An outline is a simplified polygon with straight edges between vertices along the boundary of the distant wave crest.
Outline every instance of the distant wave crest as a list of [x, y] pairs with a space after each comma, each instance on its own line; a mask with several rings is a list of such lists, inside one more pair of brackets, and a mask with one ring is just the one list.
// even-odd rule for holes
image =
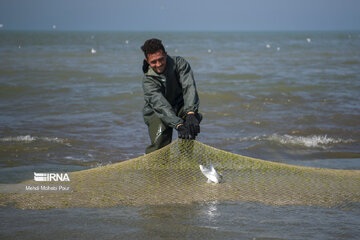
[[[324, 135], [300, 136], [294, 136], [286, 134], [285, 135], [273, 134], [269, 136], [266, 135], [241, 138], [239, 140], [243, 142], [248, 141], [264, 141], [271, 142], [284, 145], [300, 146], [310, 148], [326, 148], [330, 145], [351, 143], [355, 141], [352, 139], [347, 139], [335, 138]], [[230, 139], [233, 140], [235, 139]]]
[[300, 136], [282, 135], [274, 134], [270, 136], [269, 135], [268, 140], [280, 143], [286, 145], [299, 145], [311, 148], [323, 148], [327, 146], [327, 145], [343, 143], [348, 143], [353, 142], [353, 140], [351, 139], [344, 140], [346, 139], [328, 137], [327, 135], [317, 136], [319, 135], [307, 136]]
[[0, 138], [1, 143], [2, 142], [25, 142], [42, 141], [60, 143], [65, 143], [67, 142], [63, 139], [55, 137], [38, 137], [29, 135], [25, 135], [23, 136], [10, 137], [6, 137]]

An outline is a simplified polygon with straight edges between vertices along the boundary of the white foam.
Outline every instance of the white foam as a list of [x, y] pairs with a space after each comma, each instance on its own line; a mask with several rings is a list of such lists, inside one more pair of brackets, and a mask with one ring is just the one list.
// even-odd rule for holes
[[23, 135], [25, 136], [8, 137], [0, 138], [0, 141], [3, 142], [26, 142], [41, 141], [51, 142], [60, 143], [65, 143], [67, 142], [63, 139], [55, 137], [39, 137], [28, 135]]
[[332, 144], [345, 143], [353, 142], [353, 140], [351, 139], [346, 140], [339, 138], [335, 138], [329, 137], [326, 135], [299, 136], [283, 135], [283, 136], [276, 134], [274, 134], [270, 136], [269, 135], [268, 140], [274, 141], [285, 145], [298, 145], [307, 147], [312, 148], [324, 148], [328, 145]]
[[48, 137], [44, 137], [39, 139], [41, 140], [50, 142], [63, 143], [65, 142], [64, 139], [62, 139], [55, 137], [54, 138]]
[[112, 164], [112, 161], [110, 161], [106, 163], [100, 163], [102, 162], [98, 163], [100, 162], [90, 165], [91, 168], [95, 168], [100, 167], [107, 166]]
[[261, 136], [243, 137], [237, 138], [226, 138], [226, 140], [231, 141], [239, 141], [243, 142], [254, 141], [267, 141], [274, 142], [280, 144], [286, 145], [301, 146], [311, 148], [326, 148], [330, 145], [338, 144], [343, 143], [351, 143], [355, 141], [352, 139], [345, 139], [328, 137], [327, 135], [322, 135], [300, 136], [292, 136], [287, 134], [283, 135], [273, 134], [269, 136], [265, 135]]
[[33, 137], [29, 135], [26, 135], [24, 136], [10, 137], [0, 138], [1, 141], [6, 142], [31, 142], [36, 140], [38, 138], [34, 137]]

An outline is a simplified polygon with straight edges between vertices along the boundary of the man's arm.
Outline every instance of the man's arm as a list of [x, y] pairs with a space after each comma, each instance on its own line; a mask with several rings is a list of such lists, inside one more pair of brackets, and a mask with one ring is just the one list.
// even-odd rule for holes
[[185, 126], [189, 129], [189, 134], [190, 132], [191, 139], [195, 139], [200, 131], [200, 116], [198, 115], [199, 101], [198, 92], [197, 94], [196, 86], [192, 71], [189, 63], [184, 59], [178, 56], [178, 62], [177, 64], [180, 84], [182, 85], [184, 102], [184, 109], [187, 114], [185, 122]]
[[167, 100], [163, 95], [160, 88], [152, 79], [145, 76], [144, 77], [143, 82], [144, 98], [147, 103], [149, 103], [152, 108], [160, 119], [167, 125], [175, 129], [178, 125], [183, 123], [182, 119], [176, 116], [176, 114]]
[[184, 106], [184, 111], [187, 113], [194, 113], [198, 112], [199, 104], [199, 99], [193, 74], [190, 65], [185, 59], [181, 57], [177, 57], [177, 59], [176, 66], [178, 71], [179, 77], [179, 81], [181, 85], [183, 90]]

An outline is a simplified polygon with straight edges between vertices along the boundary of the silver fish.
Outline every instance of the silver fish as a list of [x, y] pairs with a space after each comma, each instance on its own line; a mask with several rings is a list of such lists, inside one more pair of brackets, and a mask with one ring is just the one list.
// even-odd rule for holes
[[222, 176], [216, 172], [216, 171], [211, 162], [209, 167], [206, 167], [202, 165], [199, 166], [201, 171], [205, 177], [206, 176], [208, 178], [208, 182], [219, 183], [222, 181]]

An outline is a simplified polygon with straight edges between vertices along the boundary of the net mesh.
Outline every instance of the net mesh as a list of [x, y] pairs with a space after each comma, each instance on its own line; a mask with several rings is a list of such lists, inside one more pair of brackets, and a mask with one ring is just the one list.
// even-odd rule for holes
[[[21, 208], [39, 209], [43, 208], [84, 207], [108, 207], [122, 205], [132, 205], [132, 206], [199, 202], [214, 201], [249, 201], [275, 205], [311, 205], [327, 207], [346, 204], [360, 201], [360, 170], [338, 170], [303, 167], [260, 160], [227, 152], [214, 148], [193, 140], [178, 140], [155, 152], [127, 161], [101, 167], [70, 173], [72, 193], [53, 194], [31, 193], [0, 193], [0, 204], [4, 206], [9, 205]], [[206, 178], [199, 169], [200, 164], [206, 166], [211, 163], [224, 179], [220, 184], [208, 183]], [[32, 179], [23, 183], [29, 184], [35, 183]]]

